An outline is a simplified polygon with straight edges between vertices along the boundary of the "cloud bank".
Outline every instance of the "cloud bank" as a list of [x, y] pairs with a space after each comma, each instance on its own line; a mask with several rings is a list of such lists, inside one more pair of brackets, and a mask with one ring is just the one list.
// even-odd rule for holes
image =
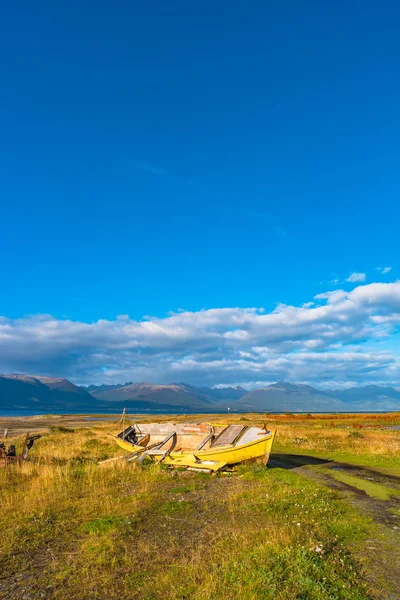
[[114, 320], [101, 320], [91, 323], [57, 319], [49, 315], [38, 315], [15, 319], [0, 316], [0, 372], [21, 372], [65, 376], [78, 383], [120, 382], [127, 380], [161, 382], [184, 381], [200, 385], [234, 384], [241, 383], [251, 387], [257, 383], [283, 379], [333, 387], [372, 383], [399, 385], [400, 361], [394, 349], [400, 318], [400, 281], [392, 283], [375, 283], [359, 286], [351, 291], [335, 290], [319, 294], [302, 306], [279, 304], [271, 313], [259, 308], [221, 308], [171, 314], [164, 318], [148, 318], [138, 321], [122, 315]]

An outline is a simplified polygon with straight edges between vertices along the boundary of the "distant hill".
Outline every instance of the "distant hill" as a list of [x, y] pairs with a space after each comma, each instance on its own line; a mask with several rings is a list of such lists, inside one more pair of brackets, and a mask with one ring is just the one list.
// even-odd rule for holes
[[143, 383], [133, 383], [79, 387], [65, 379], [30, 375], [0, 375], [0, 410], [19, 410], [23, 409], [38, 412], [67, 412], [71, 411], [92, 412], [120, 412], [124, 407], [130, 412], [152, 412], [191, 413], [202, 412], [207, 413], [226, 412], [229, 406], [230, 412], [303, 412], [400, 411], [400, 391], [390, 387], [368, 386], [327, 392], [319, 390], [311, 386], [281, 382], [248, 392], [239, 386], [218, 388], [197, 387], [184, 383], [161, 384]]
[[112, 384], [106, 385], [108, 384], [97, 385], [81, 386], [82, 388], [83, 389], [90, 393], [100, 392], [105, 391], [112, 390], [128, 386], [133, 384], [132, 380], [131, 382], [127, 382], [124, 384]]
[[161, 408], [169, 409], [184, 408], [192, 411], [197, 410], [211, 411], [222, 400], [234, 401], [242, 397], [247, 392], [242, 388], [238, 387], [216, 388], [210, 388], [206, 387], [198, 388], [185, 383], [163, 384], [159, 385], [148, 383], [130, 383], [125, 385], [109, 386], [98, 386], [94, 389], [85, 388], [97, 399], [104, 402], [121, 403], [132, 409], [139, 410]]
[[11, 410], [24, 410], [65, 412], [72, 411], [111, 411], [119, 412], [125, 407], [132, 412], [150, 411], [181, 412], [212, 412], [218, 410], [217, 406], [219, 401], [224, 399], [235, 400], [241, 397], [247, 391], [237, 387], [217, 389], [209, 388], [196, 388], [187, 384], [171, 384], [159, 385], [148, 383], [136, 383], [128, 382], [124, 384], [104, 385], [95, 385], [78, 387], [66, 379], [41, 376], [25, 375], [0, 375], [0, 409]]
[[181, 384], [170, 384], [160, 385], [148, 383], [136, 383], [113, 389], [98, 391], [98, 390], [90, 392], [97, 400], [110, 403], [117, 403], [131, 409], [140, 410], [163, 409], [167, 410], [174, 409], [187, 409], [192, 411], [196, 410], [209, 409], [211, 402], [206, 396], [202, 396], [195, 393], [194, 389]]
[[87, 410], [92, 409], [94, 405], [93, 398], [87, 391], [62, 378], [54, 378], [42, 376], [20, 375], [0, 375], [0, 408], [8, 410], [17, 409], [52, 411], [64, 411], [80, 409]]
[[400, 391], [390, 387], [385, 387], [373, 385], [369, 385], [361, 388], [352, 388], [345, 390], [334, 392], [336, 397], [340, 399], [345, 405], [350, 407], [350, 410], [355, 409], [360, 410], [400, 410]]
[[222, 400], [233, 401], [240, 399], [243, 396], [249, 392], [239, 386], [234, 387], [212, 388], [208, 387], [204, 387], [198, 388], [185, 383], [181, 383], [177, 385], [179, 385], [201, 398], [203, 398], [210, 402], [214, 403]]
[[341, 411], [343, 404], [340, 399], [307, 385], [298, 385], [285, 382], [279, 382], [263, 388], [256, 389], [243, 396], [230, 407], [237, 412], [244, 411], [264, 412], [299, 411], [307, 412], [324, 411]]
[[239, 386], [234, 387], [212, 388], [199, 388], [200, 392], [205, 393], [216, 400], [237, 400], [241, 398], [248, 393], [246, 390]]

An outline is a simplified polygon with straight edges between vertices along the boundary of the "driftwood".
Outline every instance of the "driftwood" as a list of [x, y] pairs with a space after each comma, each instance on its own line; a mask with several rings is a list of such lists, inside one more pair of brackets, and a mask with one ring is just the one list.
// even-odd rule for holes
[[[0, 442], [0, 466], [6, 466], [10, 464], [17, 464], [22, 461], [27, 459], [29, 451], [32, 447], [35, 440], [39, 439], [42, 436], [38, 434], [32, 435], [28, 432], [25, 438], [22, 450], [18, 455], [14, 444], [10, 444], [7, 449], [4, 442]], [[6, 438], [7, 436], [3, 436]]]

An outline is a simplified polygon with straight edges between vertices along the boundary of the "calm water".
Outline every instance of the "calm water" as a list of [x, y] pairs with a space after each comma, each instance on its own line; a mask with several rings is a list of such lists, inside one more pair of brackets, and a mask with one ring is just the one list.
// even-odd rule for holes
[[[71, 410], [64, 412], [38, 410], [34, 411], [27, 409], [0, 409], [0, 417], [23, 417], [46, 415], [50, 414], [61, 415], [65, 414], [72, 415], [91, 415], [89, 414], [115, 415], [121, 413], [121, 409], [114, 407], [114, 410], [96, 410], [83, 408], [79, 410]], [[186, 414], [188, 415], [199, 414], [199, 411], [194, 412], [176, 409], [167, 411], [166, 409], [154, 410], [132, 409], [128, 409], [131, 414]], [[394, 411], [347, 411], [340, 414], [368, 414], [372, 412], [375, 414], [386, 414]], [[234, 412], [229, 413], [223, 410], [211, 411], [202, 411], [202, 414], [234, 414]], [[288, 411], [275, 412], [267, 411], [271, 414], [284, 414]], [[336, 414], [333, 412], [325, 412], [319, 411], [315, 414]], [[303, 413], [299, 412], [291, 411], [292, 414], [307, 414], [308, 411]], [[392, 428], [400, 430], [400, 426], [392, 426]], [[239, 411], [239, 414], [245, 414], [245, 411]]]
[[[122, 411], [117, 409], [111, 410], [87, 410], [83, 409], [79, 410], [71, 410], [64, 412], [38, 410], [38, 411], [19, 409], [8, 410], [4, 409], [0, 409], [0, 417], [23, 417], [51, 415], [91, 415], [89, 414], [114, 415], [121, 414]], [[168, 411], [164, 410], [144, 410], [130, 411], [131, 414], [196, 414], [185, 411]], [[88, 418], [95, 419], [99, 417], [90, 417]]]
[[67, 412], [47, 411], [38, 411], [26, 410], [22, 409], [6, 410], [0, 409], [0, 417], [19, 417], [23, 416], [25, 417], [34, 416], [38, 416], [51, 414], [58, 415], [66, 414], [70, 415], [93, 414], [108, 414], [113, 415], [118, 414], [118, 411], [101, 411], [101, 413], [98, 411], [72, 410]]

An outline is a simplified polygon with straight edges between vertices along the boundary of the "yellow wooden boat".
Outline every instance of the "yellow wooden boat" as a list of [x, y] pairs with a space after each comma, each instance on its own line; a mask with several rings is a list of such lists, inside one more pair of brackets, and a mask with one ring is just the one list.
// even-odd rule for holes
[[267, 464], [275, 435], [275, 431], [269, 431], [256, 427], [236, 425], [229, 425], [218, 434], [209, 434], [196, 450], [174, 450], [170, 448], [165, 450], [164, 445], [143, 452], [144, 458], [148, 457], [153, 460], [176, 468], [183, 467], [198, 470], [203, 470], [215, 472], [228, 467], [250, 460], [261, 459]]
[[267, 464], [276, 431], [270, 431], [264, 428], [234, 424], [219, 428], [205, 424], [192, 424], [154, 423], [152, 424], [135, 424], [114, 437], [115, 441], [124, 449], [132, 453], [126, 460], [142, 462], [149, 460], [156, 462], [161, 462], [172, 467], [178, 467], [214, 472], [249, 460], [262, 459]]
[[[132, 452], [141, 451], [148, 443], [150, 439], [150, 434], [142, 434], [139, 428], [135, 425], [130, 425], [125, 409], [124, 409], [120, 420], [112, 428], [108, 433], [122, 449], [128, 452]], [[115, 429], [122, 429], [117, 435], [113, 433]]]

